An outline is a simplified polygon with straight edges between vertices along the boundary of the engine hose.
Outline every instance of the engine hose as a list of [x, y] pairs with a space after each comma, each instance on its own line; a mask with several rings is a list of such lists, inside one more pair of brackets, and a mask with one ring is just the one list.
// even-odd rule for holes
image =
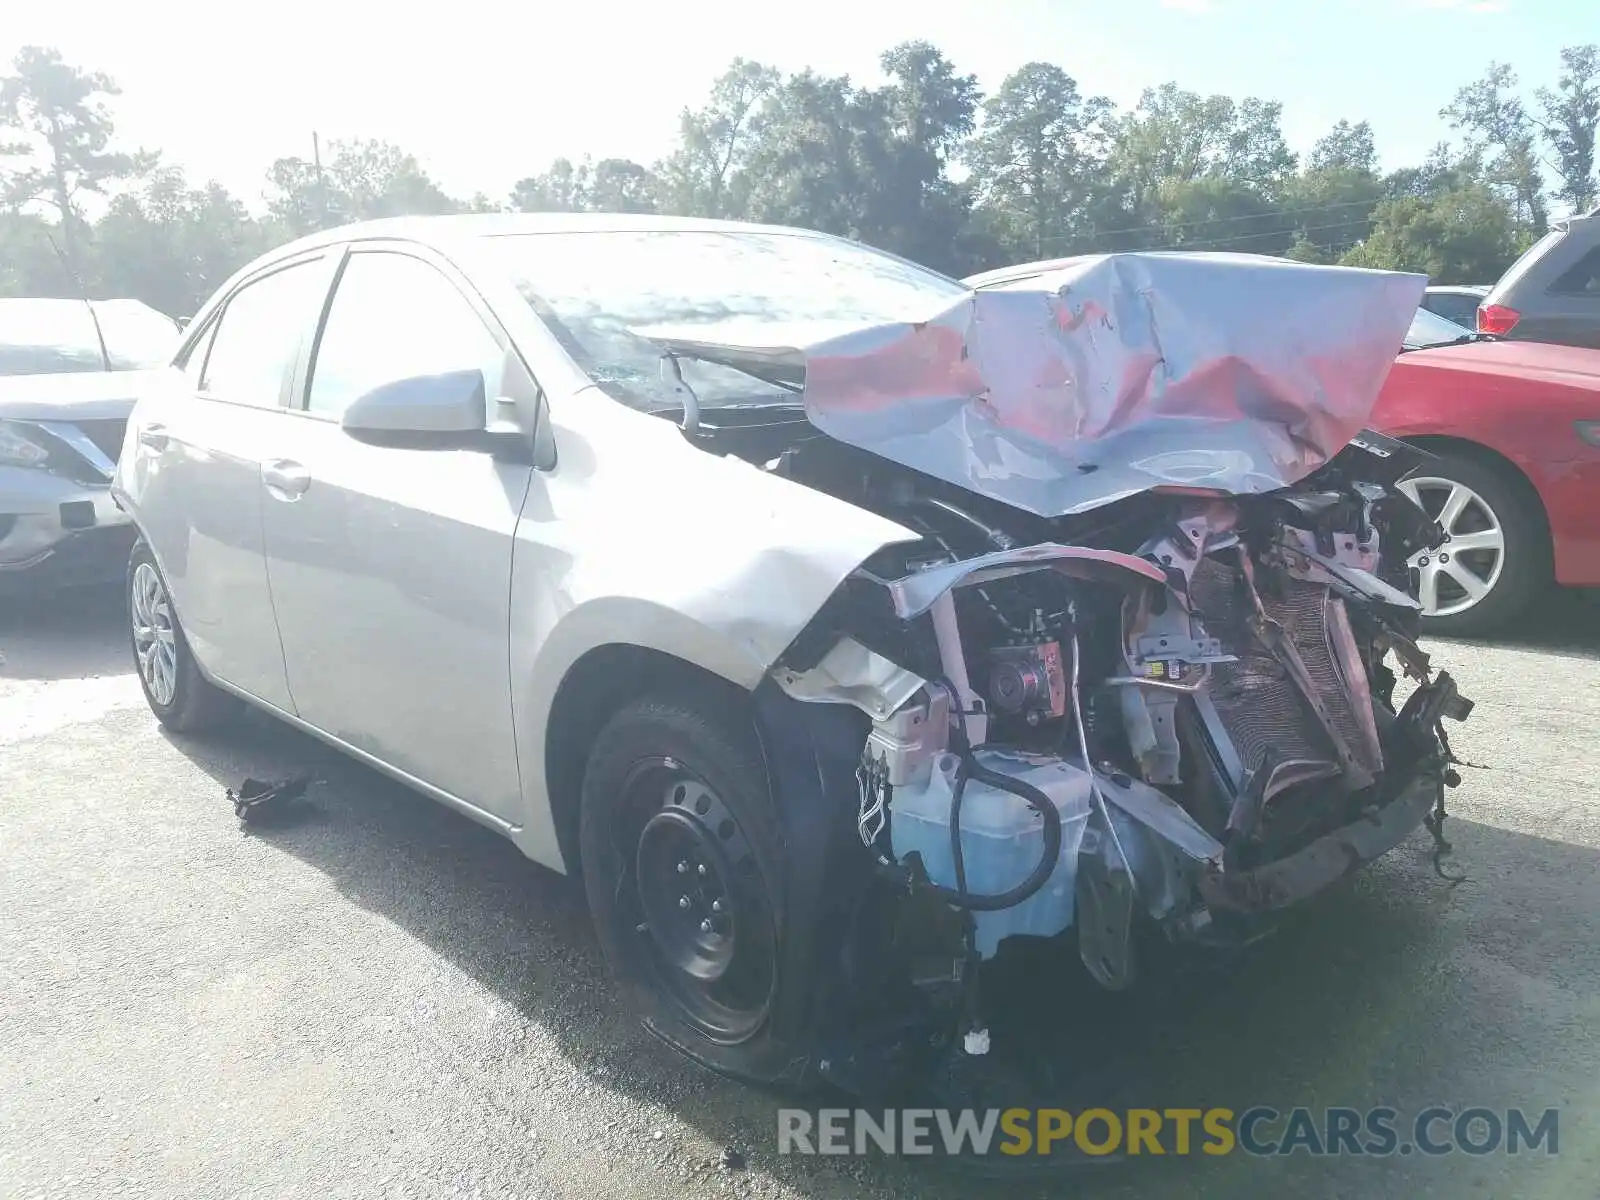
[[[957, 887], [953, 889], [932, 885], [936, 891], [959, 908], [977, 912], [994, 912], [1014, 907], [1032, 897], [1045, 885], [1057, 865], [1062, 841], [1060, 814], [1046, 793], [1029, 784], [984, 767], [976, 761], [970, 750], [963, 750], [952, 790], [950, 818], [951, 844]], [[1039, 813], [1043, 821], [1044, 845], [1039, 863], [1021, 883], [1005, 892], [996, 894], [973, 894], [967, 890], [960, 832], [960, 814], [965, 788], [970, 777], [997, 789], [1017, 795]]]

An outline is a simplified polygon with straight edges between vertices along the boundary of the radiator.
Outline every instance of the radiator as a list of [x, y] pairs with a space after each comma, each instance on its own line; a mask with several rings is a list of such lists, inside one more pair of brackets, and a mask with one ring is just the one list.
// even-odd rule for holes
[[[1323, 729], [1302, 698], [1290, 674], [1253, 636], [1248, 625], [1253, 607], [1239, 571], [1208, 557], [1195, 570], [1189, 592], [1200, 623], [1238, 662], [1213, 664], [1208, 693], [1245, 772], [1259, 770], [1271, 752], [1284, 761], [1304, 764], [1296, 776], [1339, 773], [1338, 759]], [[1324, 586], [1281, 576], [1277, 588], [1260, 587], [1263, 608], [1290, 635], [1333, 727], [1339, 732], [1357, 763], [1376, 774], [1382, 767], [1369, 711], [1365, 719], [1358, 715], [1357, 704], [1371, 705], [1362, 675], [1351, 687], [1348, 673], [1361, 670], [1358, 662], [1345, 664], [1338, 648], [1341, 641], [1349, 645], [1347, 620], [1339, 600]]]

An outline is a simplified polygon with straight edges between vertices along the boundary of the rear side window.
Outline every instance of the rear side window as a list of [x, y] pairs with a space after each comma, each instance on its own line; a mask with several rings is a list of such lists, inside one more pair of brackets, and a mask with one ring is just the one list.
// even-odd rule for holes
[[1485, 298], [1485, 303], [1497, 303], [1507, 296], [1508, 290], [1518, 284], [1531, 268], [1557, 245], [1566, 236], [1562, 229], [1551, 229], [1516, 259], [1495, 284], [1489, 296]]
[[310, 412], [337, 419], [355, 398], [383, 384], [412, 377], [477, 369], [483, 371], [487, 398], [491, 403], [500, 393], [505, 357], [501, 345], [460, 290], [434, 267], [409, 255], [383, 251], [362, 251], [351, 255], [339, 279], [316, 354], [306, 408]]
[[321, 259], [296, 264], [246, 284], [229, 299], [211, 340], [202, 375], [201, 390], [214, 398], [257, 407], [279, 407], [285, 379], [297, 356], [303, 334], [312, 327], [324, 294], [325, 271]]
[[1549, 290], [1553, 293], [1565, 295], [1579, 295], [1600, 297], [1600, 245], [1597, 245], [1559, 276], [1551, 285]]

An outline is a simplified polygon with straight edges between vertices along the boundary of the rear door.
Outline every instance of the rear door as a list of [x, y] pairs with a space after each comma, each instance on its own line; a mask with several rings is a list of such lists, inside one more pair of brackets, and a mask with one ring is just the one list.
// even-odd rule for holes
[[292, 419], [285, 414], [295, 366], [326, 298], [330, 265], [321, 253], [271, 267], [242, 284], [192, 345], [182, 363], [182, 372], [139, 406], [120, 475], [140, 527], [161, 565], [186, 635], [197, 658], [211, 675], [279, 708], [294, 712], [267, 580], [262, 530], [264, 457]]
[[518, 363], [506, 336], [471, 286], [446, 262], [420, 249], [392, 246], [355, 249], [344, 261], [312, 356], [303, 400], [273, 440], [264, 516], [266, 555], [292, 695], [301, 718], [468, 807], [514, 822], [522, 809], [510, 703], [509, 600], [513, 535], [533, 468], [500, 461], [484, 450], [397, 449], [356, 442], [338, 424], [347, 404], [371, 388], [397, 379], [470, 369], [483, 371], [491, 415]]

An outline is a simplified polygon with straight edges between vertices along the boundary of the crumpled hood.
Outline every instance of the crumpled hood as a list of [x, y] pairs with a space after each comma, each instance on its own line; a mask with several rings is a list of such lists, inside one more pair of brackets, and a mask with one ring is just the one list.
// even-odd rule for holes
[[1426, 276], [1312, 265], [1245, 254], [1129, 253], [1085, 257], [1021, 281], [985, 286], [939, 311], [895, 323], [778, 329], [766, 324], [638, 330], [668, 346], [734, 363], [803, 368], [805, 412], [814, 426], [844, 442], [1042, 517], [1074, 514], [1159, 486], [1201, 487], [1238, 495], [1268, 491], [1294, 483], [1324, 464], [1364, 427], [1423, 295]]
[[0, 419], [55, 421], [126, 419], [131, 413], [138, 396], [160, 378], [162, 371], [104, 371], [72, 372], [0, 377]]

